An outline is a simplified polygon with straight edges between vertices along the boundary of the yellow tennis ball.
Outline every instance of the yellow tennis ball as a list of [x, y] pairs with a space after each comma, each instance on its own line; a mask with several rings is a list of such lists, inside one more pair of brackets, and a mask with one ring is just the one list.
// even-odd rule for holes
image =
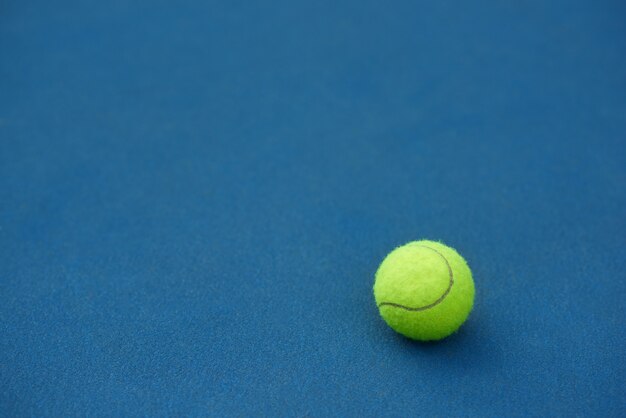
[[376, 273], [374, 288], [374, 295], [381, 316], [389, 326], [399, 333], [413, 339], [424, 341], [441, 339], [455, 332], [464, 322], [472, 309], [475, 291], [471, 272], [465, 260], [453, 249], [438, 242], [423, 240], [409, 243], [394, 250], [384, 259]]

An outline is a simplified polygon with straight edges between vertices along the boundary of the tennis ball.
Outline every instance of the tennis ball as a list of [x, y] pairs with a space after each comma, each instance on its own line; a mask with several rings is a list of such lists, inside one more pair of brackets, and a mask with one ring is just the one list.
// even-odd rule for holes
[[475, 291], [471, 271], [463, 258], [453, 249], [438, 242], [423, 240], [409, 243], [393, 250], [382, 262], [376, 273], [374, 288], [374, 295], [381, 316], [390, 327], [404, 336], [421, 341], [439, 340], [455, 332], [467, 318], [473, 305]]

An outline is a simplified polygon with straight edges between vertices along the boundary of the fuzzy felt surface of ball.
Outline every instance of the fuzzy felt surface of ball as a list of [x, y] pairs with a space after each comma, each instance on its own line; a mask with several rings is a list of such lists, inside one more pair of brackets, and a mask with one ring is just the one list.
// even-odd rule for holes
[[464, 323], [473, 307], [475, 290], [471, 272], [465, 260], [453, 249], [439, 242], [423, 240], [411, 242], [397, 248], [387, 255], [376, 272], [374, 288], [374, 296], [381, 316], [389, 326], [399, 333], [412, 339], [423, 341], [441, 340], [454, 332]]

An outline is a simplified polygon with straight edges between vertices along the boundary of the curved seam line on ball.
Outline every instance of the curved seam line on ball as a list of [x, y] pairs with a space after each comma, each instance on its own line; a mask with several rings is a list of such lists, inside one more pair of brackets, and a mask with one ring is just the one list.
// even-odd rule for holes
[[443, 259], [448, 269], [450, 279], [448, 287], [445, 291], [437, 300], [430, 304], [425, 306], [414, 308], [391, 302], [383, 302], [378, 305], [379, 308], [383, 306], [390, 306], [399, 308], [410, 311], [421, 311], [429, 309], [441, 303], [446, 297], [449, 294], [454, 283], [453, 271], [447, 259], [438, 251], [433, 248], [427, 246], [421, 245], [415, 245], [421, 247], [426, 248], [433, 251]]

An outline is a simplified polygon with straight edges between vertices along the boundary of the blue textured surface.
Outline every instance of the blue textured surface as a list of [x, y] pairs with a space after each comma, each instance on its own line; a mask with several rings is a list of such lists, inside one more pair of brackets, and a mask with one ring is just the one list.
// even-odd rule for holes
[[[217, 416], [618, 416], [624, 412], [626, 259], [626, 9], [617, 2], [400, 2], [262, 2], [92, 2], [0, 1], [0, 413], [6, 416], [208, 415]], [[476, 309], [460, 333], [438, 344], [418, 345], [395, 335], [378, 316], [371, 290], [375, 268], [392, 247], [422, 237], [441, 240], [458, 249], [473, 267], [477, 289]]]

